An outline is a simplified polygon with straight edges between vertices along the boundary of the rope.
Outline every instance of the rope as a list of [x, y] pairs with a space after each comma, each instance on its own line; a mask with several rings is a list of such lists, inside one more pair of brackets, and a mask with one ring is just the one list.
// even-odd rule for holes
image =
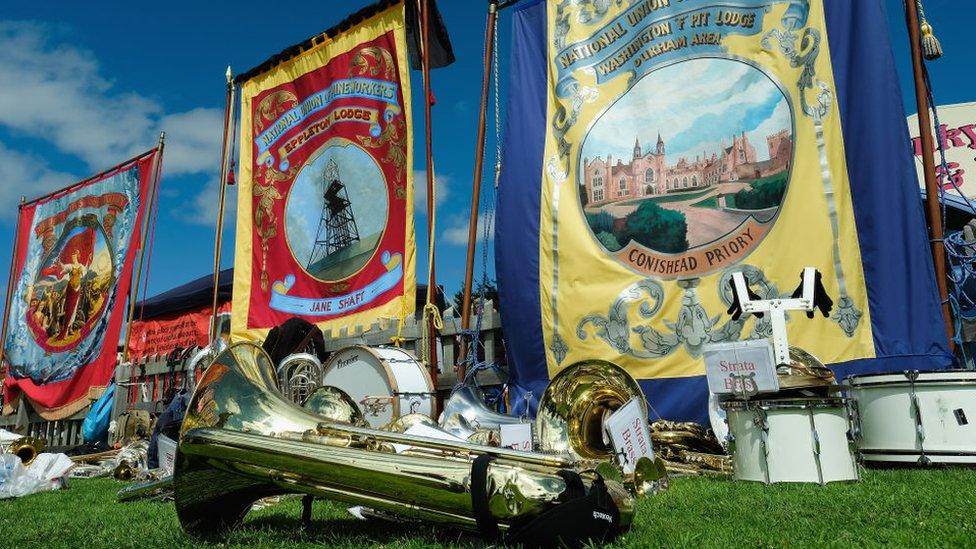
[[[142, 294], [142, 305], [139, 312], [139, 319], [142, 321], [145, 302], [147, 297], [148, 288], [151, 270], [151, 263], [153, 255], [157, 221], [159, 210], [159, 194], [157, 189], [155, 201], [150, 205], [151, 213], [151, 217], [149, 221], [149, 241], [147, 247], [146, 267], [144, 275], [145, 277]], [[161, 178], [161, 165], [156, 184], [158, 190]], [[135, 288], [136, 294], [138, 294], [139, 289]]]
[[[962, 329], [963, 305], [976, 306], [972, 299], [963, 292], [963, 286], [972, 278], [976, 278], [976, 248], [976, 241], [966, 239], [963, 231], [946, 232], [947, 207], [945, 199], [946, 187], [950, 186], [967, 205], [970, 212], [976, 213], [976, 208], [973, 203], [960, 189], [955, 179], [951, 176], [945, 151], [945, 143], [929, 73], [926, 64], [922, 63], [922, 73], [926, 95], [930, 106], [941, 171], [938, 175], [938, 194], [943, 232], [943, 246], [949, 260], [950, 267], [947, 271], [948, 291], [947, 301], [953, 314], [953, 340], [959, 350], [965, 364], [970, 360], [962, 343]], [[931, 130], [919, 127], [919, 133]]]
[[423, 309], [420, 348], [421, 361], [426, 365], [429, 365], [431, 353], [431, 347], [432, 335], [430, 329], [432, 324], [435, 331], [439, 331], [443, 329], [443, 321], [439, 310], [433, 303], [427, 302]]
[[[481, 274], [476, 305], [474, 328], [459, 332], [460, 336], [469, 342], [467, 355], [457, 365], [464, 365], [466, 373], [464, 379], [459, 379], [456, 388], [465, 385], [479, 387], [477, 376], [481, 371], [494, 370], [502, 380], [507, 377], [507, 372], [503, 372], [497, 363], [480, 361], [478, 357], [482, 355], [484, 344], [481, 338], [486, 299], [486, 291], [489, 284], [488, 270], [489, 264], [489, 247], [493, 230], [494, 214], [494, 192], [497, 188], [501, 169], [501, 126], [499, 77], [498, 26], [494, 26], [492, 38], [492, 72], [494, 128], [495, 132], [495, 160], [492, 166], [493, 171], [492, 186], [482, 192], [487, 194], [482, 201], [482, 210], [479, 214], [479, 219], [483, 219], [481, 241]], [[485, 395], [486, 401], [491, 404], [501, 398], [500, 390], [497, 395]], [[484, 161], [486, 153], [482, 152]], [[483, 161], [482, 166], [488, 166]]]
[[405, 324], [407, 304], [407, 296], [401, 296], [401, 308], [399, 318], [398, 318], [396, 334], [391, 337], [391, 343], [397, 347], [402, 347], [405, 339], [402, 335], [402, 331]]

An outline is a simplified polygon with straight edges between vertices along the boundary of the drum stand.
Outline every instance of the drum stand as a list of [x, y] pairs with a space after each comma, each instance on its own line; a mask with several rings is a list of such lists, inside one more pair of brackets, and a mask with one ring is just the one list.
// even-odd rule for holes
[[814, 310], [814, 295], [816, 270], [812, 267], [805, 267], [802, 276], [802, 295], [798, 298], [755, 300], [751, 299], [743, 274], [739, 272], [733, 273], [732, 277], [734, 290], [743, 314], [769, 313], [772, 329], [772, 341], [776, 365], [790, 364], [789, 347], [786, 326], [785, 311], [794, 310], [808, 312]]

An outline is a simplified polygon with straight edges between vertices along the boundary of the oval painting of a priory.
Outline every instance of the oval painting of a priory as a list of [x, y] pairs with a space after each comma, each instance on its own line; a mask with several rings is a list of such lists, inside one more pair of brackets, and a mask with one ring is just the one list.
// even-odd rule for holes
[[[793, 130], [791, 106], [783, 91], [767, 74], [750, 64], [726, 58], [700, 58], [676, 63], [647, 74], [601, 115], [588, 133], [581, 150], [578, 195], [588, 226], [601, 246], [635, 269], [663, 275], [695, 274], [720, 268], [730, 260], [736, 261], [753, 249], [775, 219], [788, 187], [793, 151]], [[667, 264], [685, 253], [689, 258], [674, 265]]]

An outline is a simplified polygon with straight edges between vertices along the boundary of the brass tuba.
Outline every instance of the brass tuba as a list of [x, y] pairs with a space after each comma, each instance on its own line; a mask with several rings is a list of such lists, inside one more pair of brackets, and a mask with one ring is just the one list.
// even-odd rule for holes
[[[599, 479], [593, 472], [576, 470], [576, 462], [564, 456], [535, 454], [371, 429], [325, 420], [284, 399], [276, 389], [276, 373], [268, 355], [255, 344], [239, 343], [220, 354], [201, 377], [184, 418], [173, 478], [177, 514], [183, 528], [191, 534], [213, 534], [238, 526], [256, 499], [284, 493], [305, 493], [395, 514], [476, 530], [490, 519], [502, 532], [560, 506], [565, 495], [575, 490], [565, 474], [571, 470], [591, 491], [599, 488], [619, 514], [619, 527], [628, 528], [632, 520], [634, 497], [617, 481]], [[388, 448], [396, 443], [420, 450], [394, 454]]]

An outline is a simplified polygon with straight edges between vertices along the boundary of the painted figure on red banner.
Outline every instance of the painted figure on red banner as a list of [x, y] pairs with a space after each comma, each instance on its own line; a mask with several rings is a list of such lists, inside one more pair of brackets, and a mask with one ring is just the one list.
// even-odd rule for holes
[[54, 348], [62, 348], [73, 345], [90, 331], [91, 325], [103, 310], [111, 280], [111, 261], [104, 237], [100, 230], [81, 221], [62, 238], [60, 250], [55, 249], [49, 257], [47, 265], [40, 270], [40, 276], [31, 289], [28, 305], [28, 321], [39, 344]]
[[72, 252], [70, 263], [62, 264], [62, 271], [67, 277], [67, 283], [64, 296], [64, 320], [57, 338], [62, 340], [67, 339], [70, 334], [79, 331], [73, 327], [78, 319], [79, 306], [82, 300], [83, 291], [82, 284], [84, 276], [88, 271], [87, 266], [80, 262], [80, 253], [77, 249]]

